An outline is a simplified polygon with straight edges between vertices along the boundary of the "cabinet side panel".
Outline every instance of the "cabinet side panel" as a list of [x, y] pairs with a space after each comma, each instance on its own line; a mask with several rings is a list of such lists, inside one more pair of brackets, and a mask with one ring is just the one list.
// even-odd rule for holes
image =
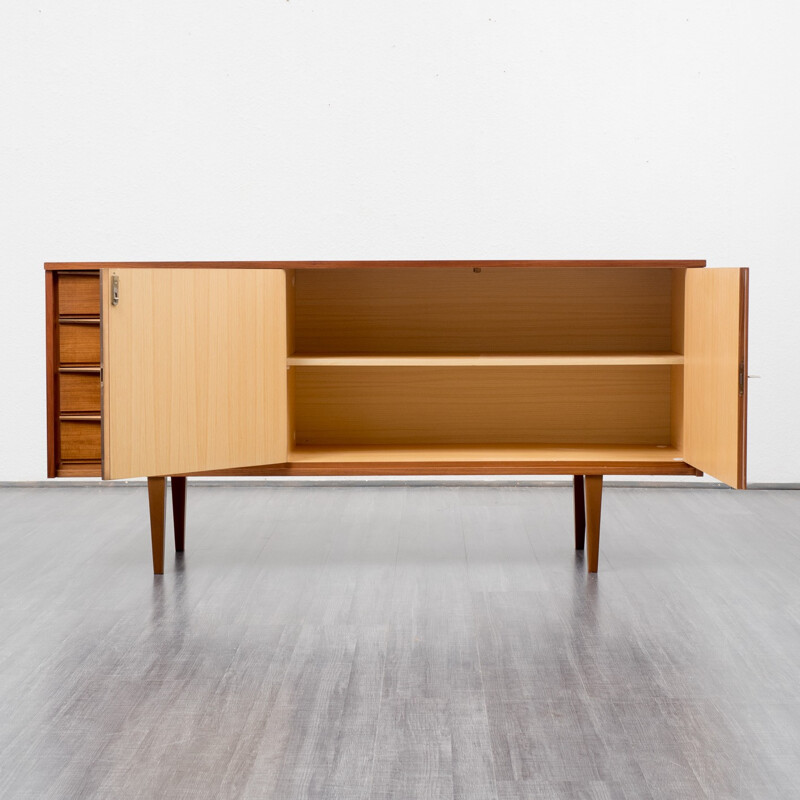
[[677, 269], [671, 271], [671, 320], [672, 324], [671, 339], [671, 350], [677, 353], [684, 353], [685, 323], [685, 308], [686, 276], [687, 270]]
[[57, 473], [58, 456], [57, 449], [59, 412], [57, 403], [58, 393], [58, 375], [57, 354], [58, 350], [57, 331], [56, 288], [55, 289], [56, 273], [48, 270], [45, 274], [46, 330], [46, 372], [47, 400], [47, 478], [55, 478]]
[[682, 453], [683, 451], [684, 405], [684, 365], [673, 365], [670, 369], [670, 421], [671, 433], [670, 440], [672, 446]]
[[[287, 454], [286, 311], [286, 274], [280, 270], [111, 269], [104, 280], [105, 379], [105, 477], [114, 478], [166, 475], [286, 461]], [[109, 298], [115, 276], [119, 286], [119, 302], [115, 306]]]
[[749, 269], [741, 269], [740, 296], [740, 360], [742, 377], [740, 387], [739, 410], [738, 449], [738, 473], [739, 482], [736, 488], [747, 489], [747, 419], [748, 397], [748, 376], [749, 368], [748, 359], [749, 345], [748, 341], [749, 333]]
[[748, 271], [744, 269], [705, 269], [687, 273], [686, 286], [684, 392], [684, 451], [686, 460], [694, 466], [735, 488], [746, 488], [745, 426], [746, 422], [747, 289]]
[[[682, 355], [685, 349], [685, 317], [686, 269], [676, 269], [671, 271], [671, 318], [672, 322], [671, 343], [671, 350]], [[671, 445], [682, 453], [683, 444], [684, 384], [684, 365], [676, 365], [671, 368], [670, 382], [671, 406], [670, 414], [671, 420]]]
[[[295, 315], [296, 293], [295, 289], [296, 279], [296, 271], [292, 269], [286, 271], [287, 317], [287, 356], [293, 355], [295, 351]], [[287, 368], [287, 452], [293, 448], [295, 443], [295, 368]]]

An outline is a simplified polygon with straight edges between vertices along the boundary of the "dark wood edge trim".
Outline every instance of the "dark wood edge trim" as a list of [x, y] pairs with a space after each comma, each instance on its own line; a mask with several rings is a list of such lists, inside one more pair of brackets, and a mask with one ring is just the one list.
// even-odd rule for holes
[[46, 388], [47, 394], [47, 476], [51, 478], [56, 477], [58, 461], [59, 418], [58, 397], [58, 365], [57, 361], [58, 345], [58, 340], [56, 300], [56, 274], [52, 272], [46, 272], [45, 279], [46, 328]]
[[466, 259], [462, 260], [374, 260], [352, 261], [252, 261], [126, 262], [48, 262], [44, 264], [44, 270], [89, 271], [105, 268], [226, 268], [318, 269], [367, 268], [456, 268], [460, 267], [483, 268], [695, 268], [706, 267], [706, 260], [485, 260]]
[[186, 476], [268, 476], [273, 475], [296, 476], [334, 476], [429, 475], [584, 475], [588, 474], [623, 475], [685, 475], [702, 476], [702, 472], [684, 462], [645, 463], [641, 462], [622, 462], [614, 464], [589, 463], [493, 462], [409, 462], [387, 463], [288, 463], [185, 473]]
[[740, 284], [740, 348], [739, 357], [743, 372], [742, 394], [739, 399], [739, 423], [737, 449], [739, 457], [739, 471], [737, 489], [747, 489], [747, 428], [748, 372], [748, 342], [749, 320], [749, 268], [742, 268]]

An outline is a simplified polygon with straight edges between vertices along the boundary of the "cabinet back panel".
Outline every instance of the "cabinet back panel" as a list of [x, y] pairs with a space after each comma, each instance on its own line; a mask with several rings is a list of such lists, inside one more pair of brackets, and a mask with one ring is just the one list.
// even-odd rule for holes
[[590, 444], [635, 444], [666, 445], [670, 443], [670, 366], [641, 367], [457, 367], [438, 370], [425, 367], [373, 368], [293, 367], [296, 438], [297, 445], [533, 443]]
[[672, 346], [672, 271], [655, 269], [488, 269], [477, 272], [470, 268], [428, 269], [386, 269], [295, 270], [295, 353], [503, 352], [668, 351]]

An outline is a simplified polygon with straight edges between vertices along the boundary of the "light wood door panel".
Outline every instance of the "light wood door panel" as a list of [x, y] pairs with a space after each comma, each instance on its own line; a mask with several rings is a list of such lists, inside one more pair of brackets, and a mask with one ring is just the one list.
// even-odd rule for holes
[[[122, 268], [103, 270], [103, 408], [104, 436], [103, 477], [108, 479], [153, 476], [285, 462], [287, 458], [286, 309], [286, 274], [283, 270]], [[119, 303], [111, 305], [111, 276], [119, 281]]]
[[746, 488], [746, 422], [748, 269], [716, 269], [687, 270], [685, 293], [684, 450], [686, 462], [735, 488]]

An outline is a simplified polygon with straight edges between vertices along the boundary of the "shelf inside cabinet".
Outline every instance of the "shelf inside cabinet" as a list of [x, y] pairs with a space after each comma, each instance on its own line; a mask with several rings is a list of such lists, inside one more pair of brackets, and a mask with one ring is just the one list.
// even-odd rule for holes
[[429, 354], [424, 353], [382, 354], [369, 353], [349, 354], [324, 354], [298, 353], [287, 357], [288, 366], [317, 367], [452, 367], [479, 366], [491, 367], [528, 366], [620, 366], [679, 365], [684, 363], [683, 355], [675, 352], [618, 352], [601, 353], [583, 352], [579, 353], [532, 353], [528, 354], [510, 353], [506, 354], [498, 353], [485, 354], [481, 353]]

